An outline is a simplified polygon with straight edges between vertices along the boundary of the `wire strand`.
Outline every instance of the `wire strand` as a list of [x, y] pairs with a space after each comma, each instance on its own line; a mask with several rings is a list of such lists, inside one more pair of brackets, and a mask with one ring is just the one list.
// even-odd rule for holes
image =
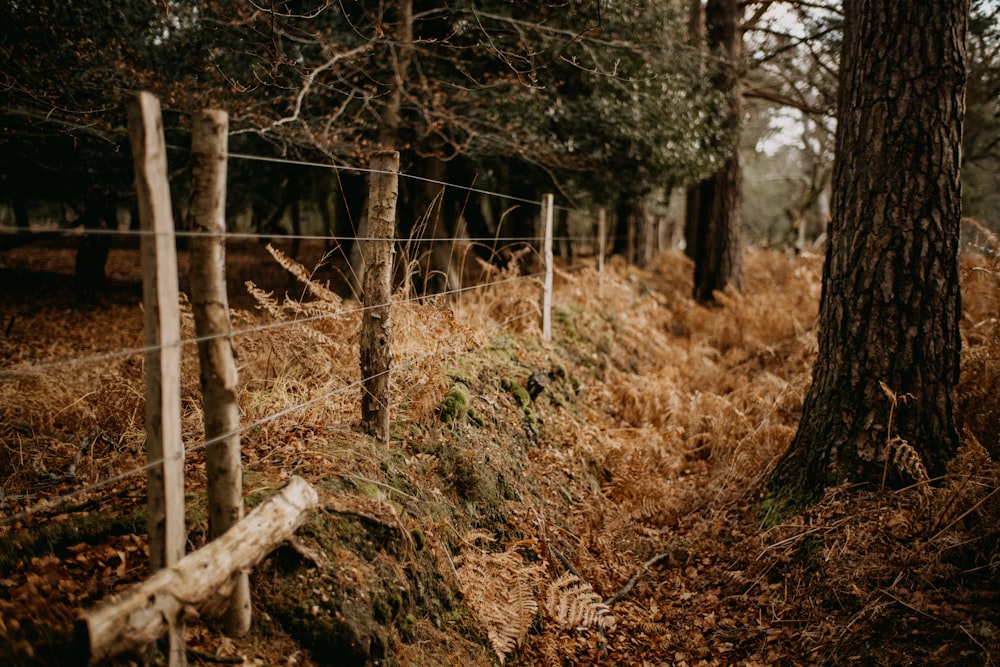
[[[53, 508], [65, 502], [124, 480], [165, 463], [169, 459], [159, 458], [69, 492], [43, 500], [33, 506], [8, 516], [0, 517], [0, 527], [12, 525], [29, 517]], [[363, 385], [368, 380], [393, 372], [388, 370], [369, 377], [360, 379], [321, 395], [271, 414], [255, 421], [195, 445], [185, 447], [178, 455], [185, 460], [189, 455], [205, 449], [226, 439], [259, 428], [276, 420], [327, 399]], [[423, 360], [449, 352], [457, 348], [458, 344], [452, 344], [406, 361], [403, 367], [409, 367]], [[501, 329], [518, 320], [536, 313], [528, 311], [512, 317], [481, 330], [481, 333], [488, 334]]]
[[[466, 242], [476, 245], [491, 245], [495, 243], [539, 243], [544, 240], [544, 236], [497, 236], [395, 237], [345, 236], [314, 234], [272, 233], [227, 231], [223, 233], [186, 230], [175, 230], [171, 232], [156, 232], [136, 229], [65, 227], [56, 228], [28, 229], [7, 225], [0, 225], [0, 234], [21, 237], [33, 236], [45, 238], [97, 236], [143, 237], [170, 234], [177, 238], [220, 238], [225, 242], [275, 240], [292, 240], [350, 242], [392, 241], [402, 245], [413, 242], [430, 243], [447, 243]], [[594, 235], [553, 235], [553, 241], [594, 242]], [[625, 239], [621, 236], [607, 236], [608, 240]]]
[[103, 362], [151, 352], [221, 339], [241, 336], [360, 313], [372, 309], [424, 300], [428, 298], [455, 295], [479, 289], [498, 286], [525, 279], [533, 279], [541, 274], [533, 273], [446, 291], [430, 295], [415, 296], [382, 304], [358, 307], [331, 313], [323, 313], [285, 321], [273, 322], [226, 332], [167, 342], [161, 345], [152, 345], [138, 346], [115, 351], [75, 358], [52, 360], [32, 363], [0, 370], [0, 381], [13, 377], [60, 368], [71, 368]]

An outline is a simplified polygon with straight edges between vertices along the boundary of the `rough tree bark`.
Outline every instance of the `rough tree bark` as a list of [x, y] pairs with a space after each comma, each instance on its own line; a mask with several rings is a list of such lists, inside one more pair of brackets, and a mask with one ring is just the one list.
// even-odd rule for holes
[[[700, 184], [698, 196], [697, 223], [694, 227], [690, 253], [695, 264], [693, 297], [700, 302], [712, 302], [714, 291], [722, 291], [731, 286], [737, 289], [741, 288], [742, 268], [741, 240], [742, 222], [742, 171], [738, 147], [735, 142], [732, 152], [714, 175]], [[739, 82], [738, 65], [742, 56], [742, 31], [741, 26], [742, 4], [737, 0], [709, 0], [704, 11], [708, 48], [724, 62], [715, 78], [715, 86], [728, 94], [727, 125], [735, 130], [739, 125], [742, 112], [742, 100]]]
[[940, 473], [959, 444], [953, 413], [954, 389], [959, 373], [959, 293], [958, 248], [961, 209], [959, 172], [966, 76], [966, 40], [969, 0], [878, 2], [847, 0], [841, 69], [832, 214], [819, 320], [819, 352], [797, 434], [773, 475], [763, 510], [775, 517], [816, 500], [825, 487], [849, 480], [881, 484], [884, 474], [901, 482], [900, 472], [886, 462], [904, 442], [918, 452], [930, 474]]
[[[684, 254], [694, 261], [697, 243], [696, 236], [700, 220], [701, 198], [700, 182], [687, 186], [685, 200], [684, 237], [685, 243]], [[688, 16], [688, 37], [692, 45], [699, 45], [704, 31], [704, 7], [703, 0], [690, 0]]]
[[363, 385], [361, 425], [364, 431], [374, 436], [382, 443], [388, 443], [390, 426], [389, 396], [390, 372], [392, 363], [390, 305], [397, 198], [398, 192], [399, 152], [380, 149], [373, 154], [371, 160], [372, 169], [368, 219], [372, 237], [365, 247], [365, 262], [366, 266], [362, 299], [365, 307], [362, 318], [362, 330], [360, 348], [360, 365]]

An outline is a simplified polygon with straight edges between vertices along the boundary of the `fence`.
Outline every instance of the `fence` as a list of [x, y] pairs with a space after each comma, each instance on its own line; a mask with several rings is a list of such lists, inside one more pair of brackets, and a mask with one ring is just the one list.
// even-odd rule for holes
[[[166, 152], [156, 99], [143, 93], [131, 103], [129, 132], [133, 147], [141, 229], [145, 344], [141, 350], [121, 350], [121, 354], [145, 354], [147, 464], [130, 472], [148, 472], [150, 579], [79, 617], [77, 637], [92, 662], [148, 644], [166, 632], [170, 665], [184, 664], [183, 613], [185, 604], [197, 604], [221, 588], [230, 594], [227, 630], [243, 633], [250, 624], [247, 570], [296, 529], [317, 501], [315, 491], [296, 478], [280, 493], [243, 519], [239, 433], [260, 424], [239, 425], [231, 336], [238, 334], [230, 324], [223, 272], [225, 228], [226, 119], [221, 112], [205, 112], [194, 119], [192, 138], [192, 188], [189, 217], [192, 266], [191, 298], [200, 363], [206, 442], [186, 448], [181, 435], [180, 356], [181, 339], [175, 230], [167, 178]], [[392, 364], [391, 275], [399, 156], [391, 151], [372, 155], [369, 217], [360, 354], [363, 428], [382, 443], [389, 439], [389, 376]], [[205, 449], [208, 485], [209, 536], [215, 540], [196, 552], [185, 555], [184, 458], [197, 449]], [[543, 212], [542, 273], [526, 279], [540, 281], [540, 326], [543, 338], [551, 338], [554, 197], [546, 194], [540, 204]], [[599, 262], [603, 269], [605, 228], [603, 211], [599, 218]], [[0, 373], [3, 377], [20, 372], [15, 369]], [[16, 515], [3, 521], [10, 524], [20, 517]]]

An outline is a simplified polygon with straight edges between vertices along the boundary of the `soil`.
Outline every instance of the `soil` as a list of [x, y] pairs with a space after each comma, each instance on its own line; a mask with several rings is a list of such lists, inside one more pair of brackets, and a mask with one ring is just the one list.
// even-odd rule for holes
[[[189, 663], [263, 665], [989, 665], [1000, 659], [997, 430], [997, 309], [1000, 282], [990, 256], [967, 259], [961, 412], [969, 428], [948, 477], [899, 489], [835, 487], [811, 509], [771, 526], [758, 513], [768, 471], [794, 434], [814, 355], [821, 258], [755, 250], [748, 252], [744, 295], [723, 295], [714, 309], [689, 300], [690, 264], [668, 251], [647, 271], [613, 261], [602, 276], [590, 265], [557, 272], [553, 341], [540, 340], [534, 281], [510, 282], [461, 297], [403, 300], [394, 309], [393, 431], [388, 445], [375, 442], [359, 429], [357, 378], [358, 311], [337, 271], [320, 265], [326, 248], [305, 244], [297, 258], [328, 295], [293, 280], [259, 242], [228, 247], [228, 278], [240, 368], [243, 433], [245, 496], [250, 508], [274, 494], [291, 475], [301, 476], [320, 492], [320, 505], [292, 540], [274, 550], [251, 574], [254, 620], [249, 636], [227, 637], [218, 618], [224, 602], [192, 605], [185, 623]], [[147, 578], [143, 428], [141, 275], [137, 249], [116, 241], [108, 260], [108, 289], [98, 300], [80, 304], [73, 287], [74, 241], [57, 237], [0, 253], [0, 664], [62, 664], [86, 660], [73, 638], [74, 621], [105, 599]], [[196, 356], [186, 351], [183, 373], [189, 551], [204, 545], [207, 529], [204, 482]], [[331, 319], [255, 331], [261, 324], [292, 321], [325, 312]], [[113, 665], [163, 661], [155, 645], [146, 656], [119, 656]], [[245, 289], [247, 279], [272, 296], [271, 307]]]

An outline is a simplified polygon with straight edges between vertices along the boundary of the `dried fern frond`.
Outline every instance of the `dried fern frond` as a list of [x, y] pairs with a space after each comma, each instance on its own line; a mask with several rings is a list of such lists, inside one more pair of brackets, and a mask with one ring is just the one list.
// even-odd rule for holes
[[312, 277], [304, 266], [289, 257], [272, 245], [268, 243], [267, 250], [277, 262], [303, 284], [309, 293], [319, 300], [339, 307], [342, 302], [342, 298], [324, 286], [314, 281]]
[[491, 543], [496, 541], [496, 539], [492, 532], [481, 529], [475, 529], [465, 533], [462, 539], [465, 544], [474, 545], [481, 541], [484, 543]]
[[890, 443], [890, 450], [892, 453], [892, 462], [896, 469], [908, 475], [915, 481], [919, 483], [924, 484], [929, 482], [929, 477], [920, 455], [908, 442], [901, 438], [895, 437]]
[[468, 604], [486, 628], [488, 637], [501, 663], [521, 642], [530, 628], [538, 611], [536, 591], [544, 571], [543, 565], [526, 563], [524, 559], [517, 551], [509, 550], [501, 553], [474, 551], [461, 557], [462, 565], [457, 571], [463, 594]]
[[252, 281], [248, 280], [245, 284], [247, 290], [257, 303], [259, 307], [270, 315], [274, 319], [281, 322], [285, 319], [280, 306], [277, 301], [273, 296], [273, 292], [267, 292], [260, 288]]
[[595, 627], [602, 630], [609, 630], [614, 628], [616, 620], [603, 600], [593, 589], [591, 585], [572, 573], [568, 572], [549, 584], [546, 599], [546, 612], [563, 627]]

